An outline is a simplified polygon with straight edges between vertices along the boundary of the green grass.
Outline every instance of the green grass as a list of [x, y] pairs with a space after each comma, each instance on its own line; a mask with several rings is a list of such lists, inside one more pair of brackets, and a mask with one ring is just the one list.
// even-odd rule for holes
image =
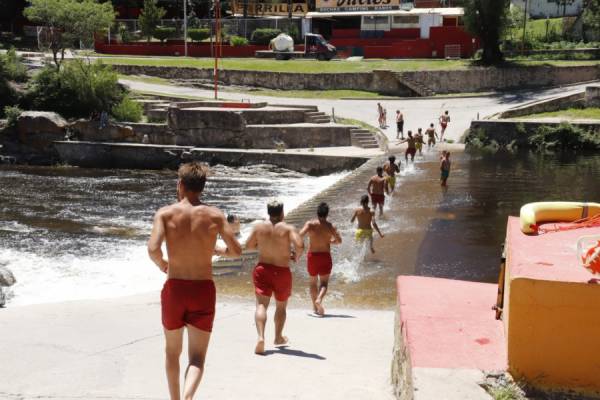
[[355, 125], [374, 133], [380, 133], [380, 130], [376, 127], [360, 120], [353, 119], [349, 118], [344, 118], [336, 117], [336, 123], [346, 125]]
[[243, 91], [243, 93], [254, 95], [290, 98], [307, 98], [330, 99], [352, 98], [357, 99], [391, 99], [392, 97], [379, 95], [378, 93], [356, 90], [285, 90], [263, 89], [257, 89], [259, 90]]
[[[435, 59], [405, 60], [387, 60], [373, 59], [358, 61], [335, 60], [330, 62], [311, 60], [290, 60], [284, 61], [247, 58], [228, 58], [220, 61], [220, 68], [230, 70], [241, 70], [279, 72], [314, 73], [370, 72], [377, 69], [383, 69], [395, 71], [432, 70], [449, 70], [466, 69], [472, 65], [471, 60], [443, 60]], [[207, 58], [161, 57], [110, 57], [99, 57], [105, 64], [177, 67], [188, 67], [213, 69], [214, 65], [213, 59]], [[519, 66], [551, 65], [558, 66], [587, 65], [598, 65], [600, 61], [515, 61], [510, 65]]]
[[[528, 19], [526, 27], [526, 37], [530, 38], [534, 38], [538, 40], [545, 40], [546, 36], [546, 19], [535, 19], [537, 20]], [[563, 23], [562, 18], [549, 18], [548, 33], [549, 38], [558, 34], [562, 35], [562, 29]], [[506, 36], [511, 37], [515, 40], [521, 40], [523, 32], [522, 25], [512, 29]]]
[[586, 108], [582, 109], [576, 108], [572, 108], [551, 112], [540, 113], [528, 115], [518, 118], [551, 118], [578, 119], [596, 119], [600, 120], [600, 108], [593, 108]]
[[118, 74], [119, 79], [124, 79], [154, 84], [170, 84], [170, 81], [168, 79], [157, 77], [148, 76], [130, 75]]

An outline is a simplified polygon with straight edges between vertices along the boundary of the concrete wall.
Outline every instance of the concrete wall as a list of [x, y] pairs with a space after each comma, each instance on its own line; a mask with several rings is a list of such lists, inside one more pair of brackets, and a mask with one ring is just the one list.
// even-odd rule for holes
[[594, 85], [586, 87], [585, 96], [584, 95], [585, 101], [585, 106], [588, 107], [600, 107], [600, 85]]
[[[428, 71], [412, 71], [402, 72], [404, 76], [440, 94], [501, 90], [562, 85], [595, 80], [600, 78], [600, 65], [593, 66], [566, 66], [562, 67], [544, 66], [497, 68], [475, 67], [462, 70]], [[320, 90], [333, 90], [346, 89], [370, 91], [399, 96], [412, 96], [412, 91], [399, 83], [395, 74], [388, 71], [378, 71], [359, 73], [314, 74], [306, 73], [282, 73], [274, 72], [224, 70], [219, 72], [219, 80], [228, 85], [243, 85], [285, 90], [299, 89]], [[137, 66], [125, 65], [114, 65], [117, 71], [124, 74], [138, 75], [142, 74], [174, 79], [212, 79], [212, 69], [203, 69], [180, 67]]]
[[[291, 73], [256, 71], [220, 70], [219, 75], [219, 80], [227, 85], [253, 86], [274, 89], [297, 90], [338, 90], [342, 89], [371, 91], [402, 96], [411, 96], [411, 91], [399, 85], [396, 81], [385, 75], [380, 76], [376, 73], [346, 73], [324, 74], [302, 73]], [[120, 73], [131, 75], [146, 75], [172, 79], [204, 79], [209, 80], [213, 79], [213, 69], [205, 69], [178, 67], [139, 66], [127, 65], [115, 65], [114, 68]]]
[[297, 126], [297, 125], [290, 126], [248, 125], [245, 132], [247, 138], [252, 144], [252, 148], [276, 148], [276, 142], [283, 142], [287, 148], [329, 147], [340, 146], [351, 146], [351, 135], [349, 126], [339, 125], [308, 126], [304, 125]]
[[180, 163], [195, 160], [206, 162], [212, 165], [217, 164], [223, 164], [231, 166], [237, 166], [257, 164], [269, 164], [313, 175], [322, 175], [342, 170], [355, 169], [369, 159], [360, 157], [326, 156], [303, 153], [233, 150], [208, 149], [179, 146], [165, 146], [133, 144], [63, 141], [54, 143], [62, 162], [71, 165], [94, 168], [160, 169], [167, 168], [176, 169]]
[[132, 128], [135, 135], [135, 142], [142, 144], [143, 136], [148, 134], [149, 142], [153, 144], [170, 145], [175, 145], [175, 134], [168, 128], [167, 124], [153, 123], [127, 123], [126, 125]]
[[600, 78], [600, 64], [590, 66], [572, 66], [562, 67], [544, 66], [496, 68], [475, 67], [464, 70], [442, 71], [419, 71], [403, 72], [404, 76], [433, 90], [438, 94], [468, 92], [492, 91], [563, 85], [596, 80]]
[[[567, 16], [576, 16], [580, 14], [583, 8], [583, 0], [562, 1], [552, 0], [529, 0], [527, 3], [529, 15], [535, 18], [544, 18], [548, 17], [553, 18]], [[511, 3], [523, 9], [525, 8], [525, 0], [511, 0]]]

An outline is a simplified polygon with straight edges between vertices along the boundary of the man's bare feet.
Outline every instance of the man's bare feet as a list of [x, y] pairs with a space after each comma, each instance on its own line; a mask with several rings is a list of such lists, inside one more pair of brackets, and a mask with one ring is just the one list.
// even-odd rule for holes
[[264, 339], [259, 339], [257, 342], [255, 349], [255, 354], [260, 355], [264, 355], [265, 351], [265, 346]]
[[283, 336], [279, 338], [276, 338], [274, 342], [275, 346], [282, 346], [288, 344], [289, 340], [286, 336]]
[[323, 307], [320, 303], [321, 302], [315, 302], [315, 305], [316, 309], [315, 314], [320, 315], [318, 316], [323, 316], [325, 312], [325, 311]]

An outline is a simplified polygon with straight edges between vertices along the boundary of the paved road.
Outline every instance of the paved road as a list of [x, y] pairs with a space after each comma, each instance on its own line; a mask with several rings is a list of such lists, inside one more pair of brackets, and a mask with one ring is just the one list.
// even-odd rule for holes
[[[438, 98], [410, 98], [394, 100], [381, 100], [382, 105], [387, 109], [388, 119], [390, 126], [384, 131], [390, 139], [394, 139], [396, 134], [394, 120], [395, 110], [400, 109], [405, 115], [405, 131], [409, 129], [415, 131], [419, 127], [425, 128], [432, 122], [436, 122], [438, 117], [444, 110], [448, 110], [452, 119], [447, 131], [446, 138], [458, 141], [469, 126], [471, 121], [480, 116], [481, 118], [528, 102], [581, 91], [587, 84], [546, 89], [514, 92], [499, 95], [490, 95], [474, 97]], [[334, 108], [336, 116], [361, 120], [370, 124], [377, 126], [377, 101], [371, 100], [341, 100], [270, 97], [224, 91], [218, 96], [223, 99], [234, 100], [267, 101], [276, 104], [308, 104], [318, 106], [320, 111], [330, 114]], [[181, 95], [213, 98], [214, 94], [211, 90], [160, 84], [153, 84], [127, 79], [122, 79], [119, 81], [135, 90], [158, 92], [168, 95]], [[438, 124], [435, 129], [440, 129]]]

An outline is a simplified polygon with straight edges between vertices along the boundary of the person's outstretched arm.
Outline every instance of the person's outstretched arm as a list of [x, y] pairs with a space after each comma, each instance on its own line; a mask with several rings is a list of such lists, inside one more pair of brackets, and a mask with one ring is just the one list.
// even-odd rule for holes
[[332, 237], [331, 243], [334, 244], [340, 244], [342, 243], [342, 239], [341, 236], [335, 227], [332, 224], [331, 228], [332, 232], [331, 231]]
[[292, 259], [296, 262], [301, 256], [303, 252], [304, 248], [304, 243], [302, 239], [295, 228], [291, 226], [290, 231], [290, 242], [293, 244], [295, 252], [294, 253], [294, 259]]
[[168, 261], [164, 259], [161, 246], [165, 238], [165, 227], [163, 219], [163, 210], [161, 209], [155, 214], [152, 231], [147, 246], [149, 256], [154, 263], [158, 266], [160, 270], [166, 273], [168, 269]]

